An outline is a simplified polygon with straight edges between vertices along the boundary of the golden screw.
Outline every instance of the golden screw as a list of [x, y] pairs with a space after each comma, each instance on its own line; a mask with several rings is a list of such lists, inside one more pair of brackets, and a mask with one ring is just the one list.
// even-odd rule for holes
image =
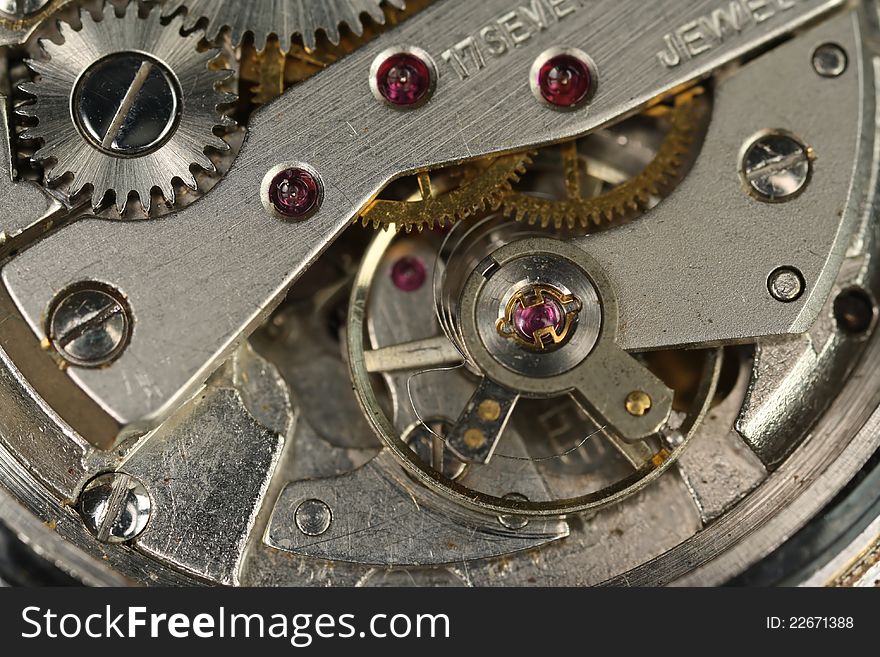
[[501, 406], [496, 400], [490, 399], [485, 399], [479, 405], [478, 410], [478, 414], [481, 420], [485, 422], [495, 422], [500, 418], [501, 412]]
[[465, 445], [472, 450], [477, 450], [482, 448], [486, 442], [486, 435], [479, 429], [472, 428], [465, 431], [463, 438]]
[[652, 404], [652, 399], [648, 394], [641, 390], [637, 390], [629, 393], [626, 399], [625, 404], [626, 409], [629, 414], [636, 417], [643, 417], [651, 410]]

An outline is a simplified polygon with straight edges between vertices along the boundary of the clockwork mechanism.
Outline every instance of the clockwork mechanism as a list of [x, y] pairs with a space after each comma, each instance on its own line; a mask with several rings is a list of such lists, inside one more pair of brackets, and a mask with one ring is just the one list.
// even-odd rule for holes
[[10, 572], [56, 573], [83, 583], [386, 586], [869, 584], [876, 579], [878, 363], [876, 51], [880, 28], [875, 0], [738, 3], [418, 0], [128, 1], [0, 2], [4, 130], [0, 203], [0, 521], [36, 554], [17, 547]]

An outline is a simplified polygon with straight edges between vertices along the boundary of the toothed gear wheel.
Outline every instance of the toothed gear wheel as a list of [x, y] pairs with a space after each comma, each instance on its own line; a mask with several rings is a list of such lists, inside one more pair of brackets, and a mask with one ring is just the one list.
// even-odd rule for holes
[[147, 211], [151, 204], [151, 190], [158, 187], [169, 204], [175, 200], [173, 180], [178, 179], [195, 190], [198, 186], [191, 165], [213, 172], [216, 168], [205, 152], [207, 147], [228, 151], [229, 145], [214, 133], [215, 127], [235, 125], [217, 109], [236, 98], [217, 89], [219, 84], [234, 72], [217, 66], [218, 51], [198, 51], [202, 33], [181, 36], [182, 22], [179, 18], [164, 26], [157, 11], [141, 19], [133, 6], [120, 18], [111, 6], [106, 6], [102, 19], [97, 21], [87, 12], [82, 12], [82, 28], [78, 30], [67, 24], [58, 24], [64, 43], [40, 42], [46, 56], [27, 62], [39, 78], [20, 87], [37, 99], [19, 112], [37, 119], [37, 126], [27, 129], [22, 138], [43, 141], [33, 159], [43, 162], [48, 184], [72, 173], [71, 197], [91, 184], [93, 207], [100, 208], [109, 192], [115, 192], [117, 209], [124, 213], [131, 193], [136, 192]]
[[378, 199], [373, 201], [356, 220], [366, 227], [387, 229], [392, 227], [405, 232], [443, 227], [471, 218], [483, 212], [497, 210], [512, 189], [512, 184], [519, 181], [531, 160], [531, 153], [517, 153], [475, 163], [475, 168], [466, 172], [467, 177], [460, 186], [444, 193], [437, 193], [430, 172], [422, 172], [417, 177], [419, 191], [418, 198], [406, 201]]
[[556, 229], [585, 230], [627, 219], [642, 213], [654, 200], [665, 197], [679, 181], [684, 167], [697, 142], [708, 111], [703, 89], [697, 87], [675, 98], [672, 106], [660, 105], [648, 111], [648, 115], [665, 116], [669, 124], [669, 130], [654, 158], [641, 173], [611, 190], [597, 196], [583, 196], [580, 183], [581, 164], [576, 142], [568, 142], [558, 147], [562, 160], [567, 197], [563, 199], [547, 198], [519, 191], [505, 195], [501, 204], [504, 216], [530, 225]]
[[345, 24], [359, 37], [363, 32], [363, 14], [367, 15], [380, 24], [386, 22], [382, 8], [383, 2], [398, 9], [405, 9], [405, 0], [263, 0], [244, 3], [232, 0], [170, 0], [163, 5], [162, 14], [169, 17], [182, 7], [186, 8], [185, 26], [190, 29], [206, 19], [208, 38], [215, 39], [224, 28], [229, 28], [233, 44], [238, 47], [246, 34], [253, 34], [255, 48], [259, 51], [265, 49], [269, 35], [278, 36], [283, 52], [288, 52], [292, 36], [300, 34], [307, 49], [315, 49], [317, 45], [316, 33], [323, 31], [334, 45], [340, 42], [340, 27]]

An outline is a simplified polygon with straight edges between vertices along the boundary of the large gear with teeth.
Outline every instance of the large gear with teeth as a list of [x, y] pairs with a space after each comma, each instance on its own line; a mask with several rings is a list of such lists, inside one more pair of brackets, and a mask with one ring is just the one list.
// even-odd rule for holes
[[189, 29], [207, 20], [207, 36], [215, 39], [223, 29], [228, 28], [234, 45], [239, 45], [246, 34], [253, 34], [255, 49], [263, 51], [270, 35], [278, 36], [283, 51], [288, 52], [292, 35], [301, 35], [306, 49], [314, 49], [317, 45], [317, 33], [322, 30], [334, 45], [340, 42], [340, 26], [345, 25], [358, 35], [363, 34], [363, 16], [367, 15], [379, 24], [384, 24], [385, 16], [382, 7], [383, 2], [398, 9], [404, 9], [406, 0], [266, 0], [262, 2], [239, 3], [226, 0], [169, 0], [163, 7], [163, 16], [169, 16], [186, 6], [185, 26]]
[[[0, 0], [0, 495], [0, 584], [389, 588], [485, 587], [690, 586], [879, 586], [880, 576], [880, 96], [880, 0], [405, 0], [329, 0]], [[477, 614], [400, 614], [376, 624], [377, 636], [466, 640], [464, 621], [479, 634], [510, 621], [507, 607], [486, 607]], [[582, 635], [583, 607], [527, 603], [530, 623], [492, 636], [494, 651], [546, 650], [545, 628]], [[85, 604], [35, 608], [1, 628], [37, 639], [90, 634]], [[302, 647], [358, 635], [340, 618], [286, 614], [287, 623], [270, 619], [269, 637]], [[265, 634], [261, 617], [218, 610], [209, 624], [152, 613], [153, 635], [214, 628], [214, 639]], [[857, 616], [814, 617], [813, 629], [872, 629]], [[787, 623], [755, 623], [754, 609], [741, 604], [742, 620], [758, 634]], [[708, 613], [707, 646], [720, 633]], [[350, 627], [374, 630], [360, 614]]]
[[582, 190], [581, 174], [589, 172], [581, 159], [575, 140], [558, 146], [565, 183], [565, 198], [550, 198], [517, 190], [505, 195], [502, 204], [503, 214], [520, 222], [544, 228], [589, 231], [597, 227], [626, 220], [639, 215], [669, 193], [679, 181], [694, 150], [699, 144], [700, 135], [709, 116], [710, 104], [702, 88], [696, 87], [671, 100], [671, 104], [659, 104], [647, 111], [645, 115], [664, 119], [668, 126], [667, 133], [650, 163], [639, 173], [609, 190], [592, 195]]
[[213, 132], [219, 126], [233, 125], [218, 109], [236, 98], [217, 88], [233, 71], [219, 65], [218, 51], [199, 49], [200, 32], [181, 37], [182, 20], [176, 19], [166, 26], [155, 11], [142, 18], [132, 7], [120, 18], [108, 4], [100, 21], [83, 11], [81, 30], [67, 24], [58, 25], [64, 42], [40, 41], [45, 56], [29, 61], [29, 66], [38, 76], [35, 81], [23, 83], [21, 89], [37, 98], [18, 112], [37, 120], [37, 126], [28, 128], [21, 137], [43, 142], [33, 159], [44, 162], [46, 181], [51, 184], [69, 173], [74, 177], [68, 192], [72, 196], [91, 185], [93, 207], [102, 208], [110, 191], [115, 192], [117, 209], [125, 213], [131, 192], [137, 193], [144, 208], [150, 210], [152, 189], [159, 188], [168, 203], [175, 201], [174, 179], [196, 190], [197, 186], [193, 165], [212, 172], [216, 169], [205, 149], [229, 150], [229, 145]]

